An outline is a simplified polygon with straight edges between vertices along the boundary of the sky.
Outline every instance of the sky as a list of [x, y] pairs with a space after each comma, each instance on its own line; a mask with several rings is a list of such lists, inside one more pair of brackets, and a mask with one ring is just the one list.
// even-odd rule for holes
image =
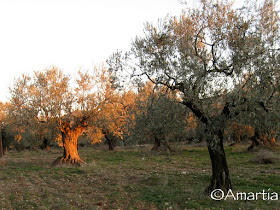
[[159, 18], [164, 18], [167, 14], [178, 15], [185, 6], [180, 4], [178, 0], [0, 0], [0, 68], [1, 72], [0, 81], [0, 101], [7, 101], [9, 97], [9, 88], [13, 85], [14, 79], [20, 77], [24, 73], [29, 75], [38, 70], [43, 70], [52, 66], [56, 66], [61, 69], [67, 74], [73, 74], [79, 70], [92, 70], [94, 65], [99, 65], [103, 62], [113, 53], [118, 50], [128, 50], [135, 36], [143, 34], [144, 22], [152, 22], [156, 23]]

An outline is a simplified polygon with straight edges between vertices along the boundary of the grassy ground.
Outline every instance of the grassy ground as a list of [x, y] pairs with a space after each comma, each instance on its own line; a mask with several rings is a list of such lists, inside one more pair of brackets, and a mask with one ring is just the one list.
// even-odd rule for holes
[[[163, 154], [151, 154], [147, 148], [120, 149], [112, 152], [93, 148], [81, 148], [79, 152], [82, 159], [87, 163], [81, 167], [51, 167], [51, 162], [61, 155], [62, 150], [54, 149], [49, 152], [41, 151], [9, 152], [4, 158], [0, 159], [0, 209], [109, 209], [239, 209], [280, 209], [280, 201], [267, 201], [262, 200], [252, 201], [235, 201], [231, 199], [220, 201], [214, 201], [202, 192], [210, 182], [211, 174], [211, 165], [207, 149], [203, 147], [180, 146], [168, 157]], [[280, 193], [280, 168], [279, 163], [261, 165], [253, 162], [256, 153], [247, 153], [244, 147], [227, 147], [226, 151], [234, 190], [241, 192], [259, 192], [263, 190]], [[279, 157], [279, 151], [274, 154]]]

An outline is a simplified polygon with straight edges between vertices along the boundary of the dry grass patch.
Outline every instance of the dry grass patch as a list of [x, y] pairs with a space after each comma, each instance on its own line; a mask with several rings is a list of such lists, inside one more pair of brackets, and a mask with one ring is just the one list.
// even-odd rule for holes
[[278, 156], [276, 156], [276, 155], [273, 151], [266, 149], [260, 149], [257, 153], [254, 159], [253, 158], [253, 162], [257, 163], [258, 164], [274, 164], [278, 162], [279, 160]]

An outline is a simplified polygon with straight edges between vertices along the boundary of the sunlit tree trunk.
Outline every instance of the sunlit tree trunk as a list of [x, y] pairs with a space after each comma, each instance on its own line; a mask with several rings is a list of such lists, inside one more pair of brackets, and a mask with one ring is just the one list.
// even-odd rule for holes
[[86, 126], [82, 124], [71, 125], [73, 124], [65, 121], [60, 129], [61, 131], [63, 145], [64, 151], [63, 156], [54, 161], [53, 165], [68, 164], [73, 165], [77, 165], [79, 166], [85, 162], [79, 157], [78, 150], [77, 145], [79, 136], [83, 133]]

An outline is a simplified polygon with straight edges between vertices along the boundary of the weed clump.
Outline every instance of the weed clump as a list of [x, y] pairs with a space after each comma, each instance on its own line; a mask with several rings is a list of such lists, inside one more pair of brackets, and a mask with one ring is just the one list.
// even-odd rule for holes
[[278, 162], [278, 158], [272, 151], [264, 149], [262, 149], [258, 151], [254, 159], [253, 160], [254, 163], [261, 164], [273, 164]]

